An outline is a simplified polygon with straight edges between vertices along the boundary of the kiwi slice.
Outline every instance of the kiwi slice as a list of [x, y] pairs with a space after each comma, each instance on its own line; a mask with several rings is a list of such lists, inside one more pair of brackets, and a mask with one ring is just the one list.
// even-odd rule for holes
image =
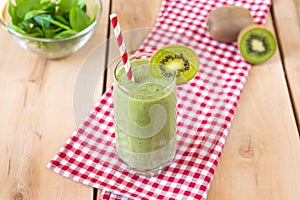
[[172, 72], [176, 71], [176, 84], [178, 85], [186, 83], [194, 77], [198, 71], [199, 67], [199, 61], [198, 57], [192, 49], [186, 46], [180, 45], [167, 45], [155, 52], [150, 61], [150, 68], [151, 72], [154, 77], [163, 77], [163, 76], [167, 77], [172, 75]]
[[271, 58], [274, 54], [276, 50], [277, 45], [276, 44], [276, 40], [273, 34], [267, 29], [259, 25], [251, 25], [246, 27], [239, 33], [238, 40], [238, 48], [241, 54], [245, 60], [253, 64], [258, 64], [266, 61]]

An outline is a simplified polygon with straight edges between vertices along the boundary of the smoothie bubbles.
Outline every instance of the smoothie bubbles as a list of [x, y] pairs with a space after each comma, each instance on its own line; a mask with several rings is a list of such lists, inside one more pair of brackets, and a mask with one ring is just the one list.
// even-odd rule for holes
[[[114, 29], [119, 29], [115, 32], [120, 51], [122, 58], [120, 62], [115, 66], [114, 73], [115, 82], [113, 95], [114, 105], [114, 118], [115, 122], [116, 148], [117, 153], [123, 162], [127, 164], [130, 170], [137, 175], [154, 176], [162, 172], [164, 168], [172, 162], [176, 152], [176, 84], [181, 84], [192, 78], [191, 75], [184, 77], [183, 73], [187, 74], [182, 67], [187, 66], [192, 73], [198, 69], [199, 63], [196, 68], [192, 66], [183, 52], [173, 51], [169, 52], [171, 47], [181, 51], [188, 47], [178, 46], [167, 46], [158, 51], [152, 56], [135, 54], [126, 60], [122, 55], [126, 52], [124, 42], [119, 39], [121, 36], [116, 33], [121, 33], [120, 29], [113, 19], [117, 16], [114, 13], [111, 18]], [[167, 53], [167, 57], [161, 56]]]

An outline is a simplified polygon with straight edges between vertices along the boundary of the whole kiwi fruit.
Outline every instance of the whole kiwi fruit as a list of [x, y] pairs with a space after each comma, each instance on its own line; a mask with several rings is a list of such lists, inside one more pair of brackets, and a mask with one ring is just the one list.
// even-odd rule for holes
[[244, 27], [254, 23], [253, 17], [252, 16], [248, 9], [238, 6], [223, 6], [218, 8], [217, 8], [209, 13], [206, 20], [206, 26], [207, 30], [212, 38], [220, 42], [230, 43], [236, 41], [239, 33]]

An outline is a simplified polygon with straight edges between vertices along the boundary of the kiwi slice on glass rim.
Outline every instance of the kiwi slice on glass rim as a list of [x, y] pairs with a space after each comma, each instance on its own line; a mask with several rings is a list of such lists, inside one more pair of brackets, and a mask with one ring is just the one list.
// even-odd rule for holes
[[166, 77], [170, 76], [172, 72], [176, 71], [176, 85], [180, 85], [185, 83], [192, 79], [197, 73], [199, 68], [199, 61], [198, 57], [192, 49], [186, 46], [180, 45], [167, 45], [155, 52], [150, 61], [150, 68], [151, 72], [154, 77], [161, 77], [165, 76]]
[[276, 44], [276, 40], [272, 32], [262, 26], [253, 24], [253, 25], [246, 26], [239, 34], [238, 39], [238, 48], [243, 58], [247, 61], [253, 64], [258, 64], [266, 61], [271, 58], [274, 54], [276, 50], [277, 46]]

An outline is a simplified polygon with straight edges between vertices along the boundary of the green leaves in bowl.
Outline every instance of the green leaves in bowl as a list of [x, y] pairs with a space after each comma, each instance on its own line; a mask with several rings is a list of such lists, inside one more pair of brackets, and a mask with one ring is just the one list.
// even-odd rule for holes
[[91, 13], [91, 16], [88, 15], [87, 10], [86, 0], [55, 0], [57, 1], [49, 0], [15, 0], [15, 4], [10, 0], [9, 3], [8, 11], [11, 18], [11, 23], [7, 25], [12, 29], [24, 35], [41, 38], [67, 38], [72, 36], [85, 29], [96, 20], [96, 13], [99, 8], [95, 7], [94, 8]]

